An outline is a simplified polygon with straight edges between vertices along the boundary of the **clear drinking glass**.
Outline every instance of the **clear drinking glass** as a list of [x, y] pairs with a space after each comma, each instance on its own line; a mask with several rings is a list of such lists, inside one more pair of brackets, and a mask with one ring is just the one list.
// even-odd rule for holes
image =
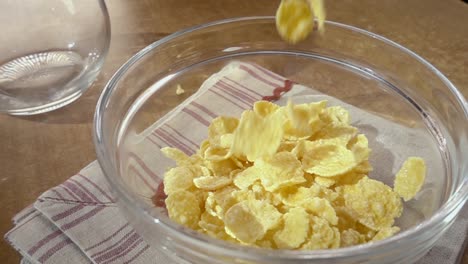
[[1, 0], [0, 5], [0, 22], [2, 29], [0, 36], [0, 112], [17, 115], [27, 115], [51, 111], [68, 104], [79, 98], [84, 91], [92, 84], [100, 70], [108, 50], [110, 39], [110, 29], [108, 13], [104, 1], [100, 0], [49, 0], [45, 1], [23, 0]]

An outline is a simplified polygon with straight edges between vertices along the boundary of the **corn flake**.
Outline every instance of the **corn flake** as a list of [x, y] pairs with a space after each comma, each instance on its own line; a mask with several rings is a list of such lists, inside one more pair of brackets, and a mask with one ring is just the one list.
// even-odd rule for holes
[[391, 236], [392, 236], [400, 231], [400, 228], [395, 226], [391, 227], [389, 227], [381, 229], [372, 239], [371, 241], [377, 241], [385, 239]]
[[320, 118], [320, 114], [326, 106], [326, 101], [322, 101], [315, 103], [295, 105], [290, 101], [289, 101], [286, 107], [287, 120], [285, 124], [285, 139], [304, 139], [309, 137], [318, 131], [322, 128], [324, 124]]
[[369, 159], [370, 150], [368, 147], [368, 141], [366, 136], [362, 134], [360, 134], [353, 140], [354, 141], [349, 143], [351, 144], [350, 148], [354, 155], [356, 162], [359, 163], [366, 161]]
[[284, 224], [282, 229], [275, 233], [274, 240], [278, 248], [292, 249], [297, 248], [305, 241], [308, 235], [309, 229], [309, 216], [307, 212], [302, 208], [291, 208], [289, 212], [283, 215], [283, 220]]
[[250, 161], [254, 161], [259, 158], [266, 157], [271, 157], [277, 150], [280, 144], [283, 133], [282, 122], [283, 121], [282, 117], [278, 114], [273, 113], [264, 117], [261, 116], [252, 111], [243, 111], [239, 125], [234, 133], [234, 137], [231, 149], [231, 153], [237, 156], [245, 156]]
[[332, 186], [336, 183], [336, 180], [332, 178], [328, 177], [315, 176], [314, 181], [319, 185], [328, 188]]
[[237, 119], [238, 118], [221, 116], [214, 119], [212, 121], [209, 127], [208, 128], [208, 140], [211, 140], [216, 139], [220, 136], [226, 134], [232, 134], [235, 130], [239, 124], [239, 120]]
[[285, 40], [291, 43], [296, 43], [300, 41], [305, 39], [313, 29], [313, 14], [311, 8], [306, 0], [282, 0], [278, 9], [276, 13], [276, 25], [279, 35]]
[[242, 242], [250, 244], [260, 239], [264, 236], [266, 231], [263, 226], [260, 219], [257, 218], [255, 214], [248, 205], [248, 201], [244, 201], [236, 204], [231, 207], [226, 213], [224, 219], [226, 232], [232, 237], [237, 239]]
[[347, 247], [356, 245], [361, 244], [366, 242], [365, 236], [355, 230], [350, 228], [342, 231], [341, 234], [340, 239], [341, 237], [340, 243], [340, 247]]
[[314, 250], [319, 249], [338, 248], [340, 245], [340, 234], [339, 230], [335, 227], [331, 227], [328, 221], [317, 216], [313, 216], [310, 218], [311, 224], [311, 235], [306, 243], [301, 246], [301, 249]]
[[353, 138], [356, 136], [358, 129], [349, 125], [344, 124], [340, 123], [331, 123], [322, 128], [318, 133], [314, 134], [314, 139], [337, 139], [343, 143], [345, 145]]
[[327, 199], [325, 199], [317, 197], [313, 197], [312, 199], [305, 201], [301, 201], [301, 206], [309, 212], [326, 220], [332, 225], [337, 225], [338, 221], [338, 219], [335, 210]]
[[263, 185], [267, 191], [274, 191], [279, 188], [287, 186], [294, 185], [305, 182], [304, 174], [301, 168], [301, 163], [292, 153], [286, 152], [275, 153], [271, 159], [266, 160], [260, 159], [255, 162], [254, 167], [258, 168], [257, 172], [260, 174], [260, 179]]
[[210, 191], [220, 189], [231, 184], [232, 180], [228, 177], [222, 176], [203, 176], [201, 177], [195, 178], [193, 181], [195, 186], [200, 189]]
[[237, 202], [236, 198], [232, 194], [236, 189], [231, 186], [229, 186], [222, 189], [213, 192], [209, 192], [205, 201], [205, 210], [213, 216], [223, 219], [226, 212], [229, 208]]
[[168, 195], [177, 191], [187, 190], [193, 187], [193, 183], [194, 175], [192, 170], [188, 167], [174, 167], [165, 173], [164, 178], [164, 191], [166, 195]]
[[302, 166], [304, 170], [309, 173], [315, 174], [320, 176], [327, 177], [339, 175], [347, 172], [353, 168], [356, 164], [355, 157], [352, 151], [348, 150], [347, 148], [342, 145], [336, 144], [329, 144], [325, 143], [323, 144], [318, 144], [306, 150], [302, 159]]
[[205, 160], [212, 161], [220, 161], [228, 159], [230, 155], [229, 150], [224, 148], [210, 146], [205, 150], [204, 155]]
[[277, 110], [281, 108], [277, 105], [268, 101], [259, 101], [255, 103], [254, 102], [253, 110], [256, 114], [262, 117], [266, 117], [271, 114], [275, 112]]
[[250, 167], [240, 172], [235, 176], [233, 181], [235, 186], [236, 186], [241, 189], [246, 189], [250, 187], [254, 182], [260, 179], [260, 173], [259, 168], [255, 167]]
[[345, 125], [349, 125], [350, 123], [350, 116], [348, 111], [342, 107], [340, 106], [333, 106], [325, 109], [325, 110], [321, 115], [321, 119], [327, 123], [331, 123]]
[[255, 199], [249, 199], [248, 201], [249, 207], [253, 210], [255, 214], [262, 224], [265, 230], [265, 232], [278, 226], [279, 223], [281, 218], [281, 215], [275, 207], [271, 204], [266, 201], [259, 200]]
[[239, 169], [237, 162], [233, 159], [231, 158], [227, 158], [229, 159], [217, 160], [205, 160], [205, 165], [212, 173], [212, 175], [217, 176], [226, 176], [230, 175], [232, 171]]
[[357, 183], [353, 185], [345, 185], [342, 190], [346, 208], [350, 210], [351, 215], [359, 222], [364, 225], [373, 230], [380, 230], [384, 228], [392, 226], [395, 218], [400, 216], [402, 211], [402, 204], [400, 199], [396, 193], [392, 191], [392, 189], [381, 182], [364, 177]]
[[196, 196], [190, 192], [184, 190], [180, 190], [169, 194], [165, 201], [168, 212], [169, 217], [176, 222], [182, 225], [192, 228], [197, 228], [199, 220], [201, 215], [201, 211], [198, 200]]
[[179, 166], [188, 166], [200, 164], [202, 163], [202, 158], [198, 155], [194, 155], [190, 156], [190, 157], [180, 150], [176, 148], [166, 147], [165, 147], [161, 149], [161, 152], [167, 157], [171, 159], [176, 161], [178, 167]]
[[406, 160], [397, 174], [394, 183], [394, 190], [406, 201], [407, 201], [413, 198], [421, 188], [424, 182], [426, 173], [426, 167], [425, 163], [423, 159], [418, 157], [411, 157]]

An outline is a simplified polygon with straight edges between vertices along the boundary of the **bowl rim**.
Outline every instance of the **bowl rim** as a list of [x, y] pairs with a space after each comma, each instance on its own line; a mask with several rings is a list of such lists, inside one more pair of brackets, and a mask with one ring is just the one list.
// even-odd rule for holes
[[[401, 239], [418, 235], [424, 233], [437, 224], [445, 221], [446, 216], [461, 208], [467, 200], [468, 194], [468, 179], [464, 179], [461, 184], [441, 207], [429, 218], [417, 225], [385, 240], [344, 248], [308, 251], [288, 250], [271, 250], [260, 248], [247, 247], [230, 243], [216, 239], [203, 237], [195, 235], [186, 228], [182, 228], [178, 225], [152, 216], [143, 202], [133, 198], [120, 183], [116, 181], [112, 175], [117, 173], [108, 157], [112, 156], [103, 147], [103, 135], [102, 125], [104, 121], [104, 113], [119, 80], [127, 71], [132, 66], [147, 54], [157, 47], [176, 38], [199, 30], [226, 24], [249, 21], [274, 20], [275, 16], [253, 16], [251, 17], [239, 17], [219, 20], [191, 27], [175, 32], [152, 43], [135, 54], [118, 69], [105, 86], [98, 100], [94, 117], [93, 138], [99, 165], [112, 190], [118, 194], [118, 198], [123, 200], [128, 204], [132, 204], [136, 206], [142, 216], [161, 225], [164, 229], [169, 230], [175, 235], [187, 242], [196, 244], [201, 247], [218, 251], [228, 256], [239, 257], [241, 252], [250, 255], [251, 259], [258, 257], [287, 260], [312, 259], [340, 258], [370, 254], [377, 252], [389, 252], [389, 250], [401, 247]], [[409, 55], [431, 70], [446, 86], [455, 97], [465, 116], [468, 120], [468, 103], [459, 90], [449, 81], [447, 77], [434, 66], [413, 51], [387, 38], [357, 27], [327, 20], [325, 24], [359, 33], [378, 40], [388, 45], [392, 46]]]

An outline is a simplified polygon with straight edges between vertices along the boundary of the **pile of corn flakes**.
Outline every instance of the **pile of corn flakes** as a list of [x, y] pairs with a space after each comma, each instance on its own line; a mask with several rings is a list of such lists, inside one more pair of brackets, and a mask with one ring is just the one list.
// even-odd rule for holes
[[176, 148], [163, 148], [162, 152], [168, 157], [176, 161], [177, 166], [168, 170], [164, 178], [164, 192], [168, 195], [165, 201], [170, 219], [180, 224], [216, 238], [251, 246], [278, 249], [304, 249], [309, 250], [345, 247], [384, 239], [400, 231], [393, 221], [402, 214], [403, 207], [400, 196], [407, 200], [414, 197], [424, 183], [425, 165], [421, 158], [411, 158], [406, 161], [395, 180], [395, 190], [381, 182], [367, 177], [372, 168], [369, 161], [370, 150], [366, 136], [358, 133], [358, 129], [350, 125], [349, 112], [340, 106], [326, 107], [326, 101], [295, 105], [290, 102], [284, 108], [264, 100], [254, 103], [253, 109], [244, 111], [239, 119], [221, 116], [214, 119], [208, 129], [208, 139], [202, 142], [197, 153], [189, 157]]

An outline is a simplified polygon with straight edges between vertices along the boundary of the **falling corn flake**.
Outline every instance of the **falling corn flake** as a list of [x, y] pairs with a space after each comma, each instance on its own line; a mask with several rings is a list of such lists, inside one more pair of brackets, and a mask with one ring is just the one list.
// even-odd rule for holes
[[282, 126], [282, 116], [275, 111], [273, 113], [266, 116], [262, 116], [250, 110], [246, 110], [242, 114], [239, 124], [234, 133], [234, 137], [231, 149], [231, 153], [236, 156], [245, 157], [247, 160], [252, 162], [259, 158], [273, 155], [277, 150], [281, 142], [283, 133]]
[[323, 0], [282, 0], [276, 12], [276, 25], [279, 35], [286, 41], [294, 44], [305, 39], [309, 35], [313, 28], [313, 17], [317, 18], [319, 32], [323, 32], [325, 19], [325, 10]]
[[265, 100], [254, 103], [253, 109], [244, 111], [240, 119], [233, 117], [216, 117], [208, 127], [208, 138], [201, 143], [198, 152], [190, 156], [175, 148], [162, 148], [162, 154], [176, 162], [176, 166], [167, 170], [164, 179], [164, 191], [168, 196], [165, 201], [169, 217], [178, 223], [215, 238], [239, 244], [275, 249], [297, 249], [310, 250], [346, 247], [385, 239], [400, 231], [393, 223], [401, 215], [403, 208], [400, 196], [410, 200], [420, 189], [424, 181], [425, 169], [424, 161], [419, 158], [409, 158], [396, 176], [394, 189], [378, 181], [369, 178], [368, 173], [373, 170], [369, 160], [370, 150], [367, 138], [351, 125], [348, 111], [340, 106], [326, 107], [326, 101], [296, 105], [290, 102], [284, 108]]

